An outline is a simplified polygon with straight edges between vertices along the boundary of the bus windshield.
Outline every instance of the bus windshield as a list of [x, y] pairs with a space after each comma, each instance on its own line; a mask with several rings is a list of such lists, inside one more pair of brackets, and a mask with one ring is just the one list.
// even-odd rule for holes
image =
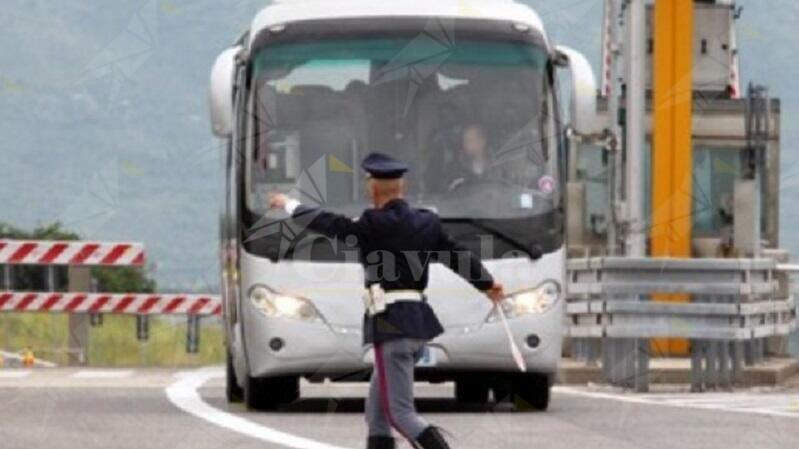
[[[295, 231], [297, 245], [276, 243], [286, 235], [275, 222], [285, 225], [286, 215], [264, 209], [267, 192], [289, 192], [305, 203], [356, 218], [368, 204], [360, 161], [368, 152], [381, 151], [409, 163], [407, 199], [412, 205], [436, 210], [452, 235], [490, 259], [511, 251], [525, 251], [535, 244], [559, 245], [556, 214], [559, 204], [557, 140], [553, 121], [554, 113], [546, 73], [548, 57], [545, 48], [529, 43], [470, 39], [444, 43], [431, 39], [389, 37], [362, 39], [330, 39], [277, 44], [260, 49], [253, 59], [252, 86], [248, 102], [250, 121], [246, 153], [244, 201], [249, 218], [249, 244], [258, 252], [273, 258], [301, 257], [295, 250], [304, 233]], [[302, 257], [316, 259], [334, 258], [328, 243], [312, 243]], [[310, 235], [310, 242], [321, 242]]]

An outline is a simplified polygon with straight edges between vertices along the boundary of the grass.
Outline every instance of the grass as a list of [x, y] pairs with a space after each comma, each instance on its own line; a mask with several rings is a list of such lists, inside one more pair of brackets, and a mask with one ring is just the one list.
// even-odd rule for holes
[[[169, 319], [150, 317], [149, 340], [140, 343], [136, 337], [136, 317], [124, 315], [104, 315], [102, 326], [89, 328], [89, 366], [130, 366], [163, 367], [193, 366], [224, 363], [223, 328], [218, 318], [205, 318], [201, 321], [199, 353], [190, 355], [185, 351], [187, 326], [185, 319]], [[67, 364], [68, 316], [63, 314], [28, 314], [4, 313], [0, 316], [0, 349], [13, 352], [21, 351], [28, 347], [32, 349], [36, 357], [62, 365]]]

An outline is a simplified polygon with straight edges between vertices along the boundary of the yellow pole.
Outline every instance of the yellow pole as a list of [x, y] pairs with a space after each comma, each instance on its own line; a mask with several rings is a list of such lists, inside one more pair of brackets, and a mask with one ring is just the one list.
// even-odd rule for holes
[[[692, 82], [694, 9], [693, 0], [656, 0], [654, 14], [654, 69], [653, 116], [654, 124], [652, 154], [652, 224], [650, 232], [651, 253], [652, 257], [691, 257], [692, 171], [693, 167], [692, 136]], [[652, 345], [653, 352], [672, 355], [683, 355], [688, 353], [688, 342], [684, 340], [664, 339], [654, 339]], [[659, 294], [652, 297], [656, 301], [687, 302], [691, 299], [687, 295]]]

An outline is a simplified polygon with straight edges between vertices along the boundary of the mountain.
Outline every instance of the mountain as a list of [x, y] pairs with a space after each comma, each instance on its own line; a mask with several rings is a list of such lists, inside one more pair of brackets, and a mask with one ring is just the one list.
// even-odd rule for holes
[[220, 149], [210, 134], [206, 116], [207, 82], [210, 66], [217, 54], [234, 40], [265, 2], [259, 1], [131, 1], [127, 2], [6, 0], [0, 26], [0, 169], [2, 204], [0, 219], [23, 227], [60, 220], [89, 239], [145, 241], [149, 259], [156, 263], [154, 274], [163, 289], [215, 290], [218, 277], [216, 266], [217, 227], [221, 179], [219, 175]]
[[[0, 161], [0, 220], [24, 227], [60, 220], [89, 239], [144, 241], [155, 267], [153, 273], [163, 290], [217, 290], [217, 222], [221, 195], [220, 148], [209, 133], [206, 104], [208, 71], [217, 53], [226, 48], [266, 2], [249, 0], [140, 0], [123, 2], [34, 0], [5, 0], [0, 23]], [[799, 207], [792, 207], [799, 180], [799, 159], [792, 150], [799, 140], [798, 129], [790, 125], [798, 119], [799, 92], [796, 88], [799, 60], [792, 56], [798, 42], [792, 23], [799, 14], [799, 4], [790, 0], [771, 0], [766, 8], [761, 1], [747, 0], [740, 26], [744, 78], [768, 83], [783, 100], [784, 225], [799, 219]], [[598, 0], [535, 1], [527, 2], [539, 11], [554, 41], [570, 45], [587, 54], [597, 69], [600, 56], [602, 2]], [[783, 232], [784, 244], [799, 254], [799, 234]]]

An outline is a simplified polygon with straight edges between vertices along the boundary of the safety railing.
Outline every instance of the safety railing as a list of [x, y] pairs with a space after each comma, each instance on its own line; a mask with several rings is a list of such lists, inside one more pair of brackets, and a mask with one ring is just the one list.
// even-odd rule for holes
[[[740, 379], [742, 364], [752, 365], [762, 361], [765, 338], [789, 334], [796, 326], [796, 305], [790, 290], [788, 275], [792, 268], [769, 258], [749, 259], [671, 259], [599, 257], [569, 260], [569, 278], [567, 304], [568, 336], [574, 338], [577, 357], [592, 361], [599, 357], [599, 340], [605, 378], [608, 382], [643, 390], [648, 389], [649, 338], [681, 338], [690, 340], [691, 354], [691, 380], [693, 389], [701, 390], [709, 386], [729, 386]], [[648, 301], [653, 294], [690, 294], [690, 302], [684, 303]]]

